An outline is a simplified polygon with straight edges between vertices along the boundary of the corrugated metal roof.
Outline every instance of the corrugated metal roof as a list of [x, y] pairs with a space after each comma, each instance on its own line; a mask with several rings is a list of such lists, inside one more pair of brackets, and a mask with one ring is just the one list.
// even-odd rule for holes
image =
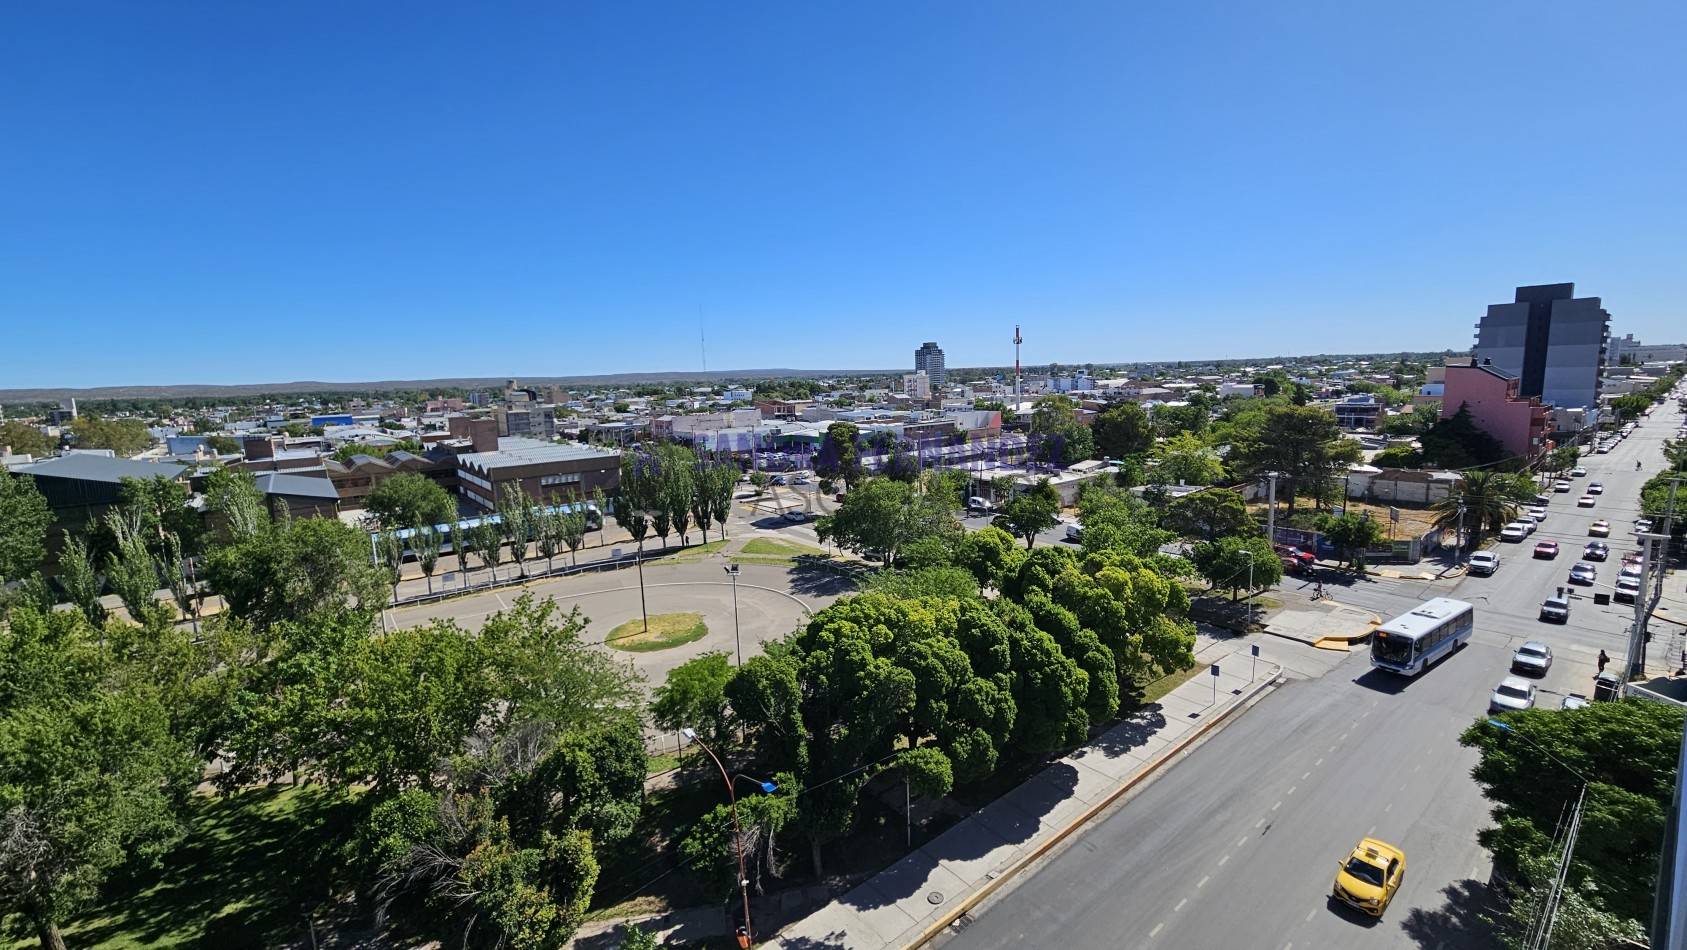
[[40, 477], [61, 478], [117, 484], [122, 478], [149, 479], [158, 475], [174, 480], [189, 470], [189, 466], [166, 463], [149, 462], [78, 453], [16, 467], [13, 471]]
[[329, 478], [281, 473], [265, 473], [256, 476], [256, 483], [259, 490], [266, 495], [277, 495], [297, 497], [307, 497], [338, 501], [339, 496]]

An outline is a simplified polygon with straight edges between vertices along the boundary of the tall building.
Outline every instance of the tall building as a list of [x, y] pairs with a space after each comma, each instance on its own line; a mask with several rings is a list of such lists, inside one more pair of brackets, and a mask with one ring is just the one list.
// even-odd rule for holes
[[904, 392], [910, 399], [923, 401], [931, 399], [931, 382], [929, 377], [924, 371], [917, 371], [910, 374], [903, 374], [903, 386]]
[[1566, 408], [1598, 406], [1600, 391], [1600, 373], [1607, 349], [1609, 315], [1597, 297], [1574, 298], [1574, 283], [1517, 287], [1513, 303], [1490, 305], [1478, 326], [1476, 353], [1478, 361], [1518, 378], [1518, 397], [1540, 397], [1543, 402]]
[[914, 371], [925, 372], [934, 387], [943, 387], [946, 381], [944, 354], [935, 342], [926, 342], [914, 352]]

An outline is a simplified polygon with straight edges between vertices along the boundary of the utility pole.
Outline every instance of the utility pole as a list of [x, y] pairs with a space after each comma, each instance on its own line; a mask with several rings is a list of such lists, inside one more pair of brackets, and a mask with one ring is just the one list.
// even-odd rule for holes
[[1630, 632], [1625, 683], [1644, 676], [1645, 666], [1645, 623], [1647, 616], [1647, 590], [1650, 573], [1652, 544], [1661, 536], [1651, 533], [1638, 535], [1642, 553], [1641, 574], [1635, 596], [1635, 618]]
[[1274, 531], [1276, 486], [1279, 473], [1272, 471], [1266, 473], [1269, 482], [1267, 540], [1269, 544], [1276, 544]]
[[1458, 544], [1455, 555], [1455, 567], [1464, 562], [1466, 549], [1464, 527], [1466, 508], [1465, 504], [1461, 501], [1458, 507], [1458, 517], [1457, 540]]
[[[1670, 478], [1669, 483], [1669, 490], [1667, 498], [1665, 519], [1662, 533], [1665, 539], [1665, 546], [1662, 552], [1664, 556], [1668, 556], [1668, 539], [1673, 537], [1673, 525], [1676, 494], [1681, 478]], [[1659, 570], [1654, 598], [1661, 598], [1664, 581], [1664, 571]]]

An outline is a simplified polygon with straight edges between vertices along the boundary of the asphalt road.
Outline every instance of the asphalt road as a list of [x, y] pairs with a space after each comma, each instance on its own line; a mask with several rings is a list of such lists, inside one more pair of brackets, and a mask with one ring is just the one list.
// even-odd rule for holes
[[[1477, 756], [1456, 744], [1459, 733], [1484, 716], [1489, 691], [1507, 672], [1511, 653], [1524, 639], [1545, 639], [1558, 656], [1542, 683], [1541, 705], [1555, 705], [1564, 691], [1587, 692], [1601, 647], [1619, 663], [1630, 609], [1577, 600], [1567, 626], [1538, 622], [1538, 602], [1566, 579], [1591, 519], [1602, 516], [1624, 531], [1637, 513], [1637, 458], [1656, 471], [1661, 439], [1673, 433], [1680, 418], [1661, 409], [1610, 454], [1588, 456], [1589, 480], [1603, 481], [1607, 490], [1593, 510], [1574, 507], [1580, 491], [1555, 497], [1537, 538], [1554, 537], [1569, 550], [1554, 561], [1532, 559], [1527, 546], [1504, 545], [1499, 573], [1447, 583], [1368, 579], [1330, 588], [1336, 599], [1392, 616], [1433, 595], [1460, 597], [1477, 604], [1477, 632], [1468, 647], [1412, 681], [1371, 671], [1366, 654], [1358, 651], [1324, 678], [1293, 678], [1013, 886], [979, 908], [964, 930], [942, 940], [957, 950], [1056, 943], [1064, 948], [1346, 948], [1353, 947], [1472, 948], [1496, 945], [1475, 915], [1486, 895], [1489, 861], [1474, 837], [1488, 821], [1488, 807], [1468, 774]], [[1332, 905], [1327, 897], [1337, 861], [1366, 834], [1396, 843], [1409, 855], [1405, 885], [1380, 923]], [[1633, 536], [1612, 537], [1615, 567]], [[1666, 634], [1658, 647], [1679, 649]]]

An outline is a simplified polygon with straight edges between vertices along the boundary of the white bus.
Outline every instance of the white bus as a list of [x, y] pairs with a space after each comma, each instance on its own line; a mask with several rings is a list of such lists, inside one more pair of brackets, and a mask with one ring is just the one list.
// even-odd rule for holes
[[1372, 667], [1413, 677], [1470, 639], [1474, 628], [1474, 609], [1471, 603], [1445, 598], [1435, 598], [1377, 627], [1372, 638]]

